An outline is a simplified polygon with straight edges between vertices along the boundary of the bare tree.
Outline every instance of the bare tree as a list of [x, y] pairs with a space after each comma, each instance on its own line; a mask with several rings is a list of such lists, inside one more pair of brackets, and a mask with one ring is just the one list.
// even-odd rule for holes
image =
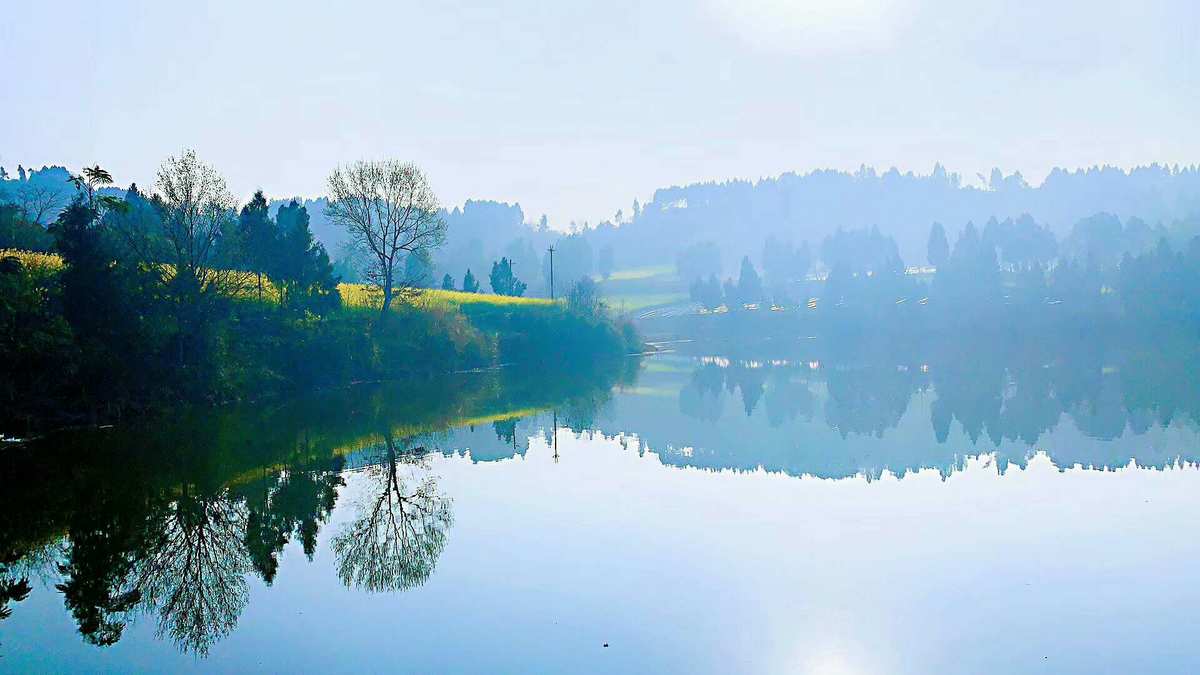
[[233, 221], [236, 204], [224, 180], [216, 170], [199, 160], [193, 150], [185, 150], [180, 157], [169, 157], [158, 169], [156, 188], [162, 209], [163, 229], [174, 269], [169, 271], [173, 287], [187, 295], [195, 296], [233, 293], [242, 276], [224, 266], [216, 265], [218, 243]]
[[30, 223], [45, 225], [45, 221], [56, 214], [66, 204], [69, 193], [66, 183], [27, 180], [21, 183], [13, 192], [13, 202], [17, 207], [23, 220]]
[[385, 316], [398, 289], [403, 293], [409, 286], [398, 276], [400, 264], [407, 254], [435, 248], [444, 242], [445, 224], [439, 213], [439, 203], [424, 173], [415, 164], [390, 161], [360, 162], [335, 169], [328, 179], [328, 202], [325, 215], [347, 229], [354, 247], [366, 258], [365, 279], [382, 293], [381, 317]]

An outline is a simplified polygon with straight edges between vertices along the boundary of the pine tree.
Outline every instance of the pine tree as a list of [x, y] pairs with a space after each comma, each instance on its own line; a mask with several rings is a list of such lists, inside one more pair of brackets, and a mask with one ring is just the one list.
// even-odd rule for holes
[[927, 259], [929, 264], [937, 268], [943, 267], [949, 257], [949, 244], [943, 226], [938, 222], [934, 222], [931, 229], [927, 246]]
[[527, 286], [513, 275], [511, 263], [507, 257], [502, 257], [500, 261], [493, 263], [492, 270], [489, 276], [489, 280], [494, 293], [507, 296], [522, 296]]
[[737, 288], [737, 292], [740, 304], [756, 303], [761, 301], [764, 295], [761, 281], [749, 258], [745, 256], [742, 261]]
[[479, 289], [479, 284], [475, 277], [469, 268], [468, 268], [463, 279], [462, 291], [469, 293], [478, 293]]

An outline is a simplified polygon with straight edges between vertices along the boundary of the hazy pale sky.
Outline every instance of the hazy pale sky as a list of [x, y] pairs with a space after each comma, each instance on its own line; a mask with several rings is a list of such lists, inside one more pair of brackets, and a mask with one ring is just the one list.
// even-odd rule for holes
[[189, 146], [224, 173], [240, 199], [261, 187], [273, 196], [323, 194], [325, 176], [337, 162], [396, 157], [422, 165], [446, 205], [478, 197], [520, 202], [531, 220], [544, 211], [559, 226], [572, 219], [596, 221], [663, 186], [710, 179], [751, 178], [826, 167], [852, 169], [862, 164], [927, 173], [937, 161], [969, 178], [996, 165], [1038, 183], [1054, 165], [1194, 163], [1200, 160], [1200, 4], [1194, 0], [995, 2], [936, 0], [703, 0], [699, 2], [328, 2], [51, 2], [0, 0], [0, 165], [102, 164], [122, 183], [150, 184], [160, 160]]

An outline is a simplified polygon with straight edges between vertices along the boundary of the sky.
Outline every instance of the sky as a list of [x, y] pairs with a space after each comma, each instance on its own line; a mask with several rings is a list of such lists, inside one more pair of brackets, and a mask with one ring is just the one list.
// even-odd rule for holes
[[1192, 164], [1200, 160], [1200, 4], [1192, 0], [1058, 0], [1012, 3], [936, 0], [700, 0], [696, 2], [299, 2], [48, 2], [0, 0], [0, 166], [103, 165], [121, 183], [152, 184], [158, 163], [187, 147], [221, 171], [241, 200], [260, 187], [271, 196], [320, 196], [332, 167], [362, 158], [414, 161], [425, 170], [444, 204], [452, 206], [472, 198], [520, 202], [529, 221], [546, 212], [555, 226], [603, 219], [669, 185], [864, 165], [928, 173], [937, 161], [968, 179], [997, 167], [1039, 183], [1053, 166]]

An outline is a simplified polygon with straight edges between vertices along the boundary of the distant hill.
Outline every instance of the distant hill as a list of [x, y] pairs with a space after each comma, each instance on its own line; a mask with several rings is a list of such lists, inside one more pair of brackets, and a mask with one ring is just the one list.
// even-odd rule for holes
[[743, 180], [702, 183], [660, 189], [632, 220], [600, 234], [598, 244], [610, 243], [627, 265], [671, 261], [674, 252], [691, 243], [710, 239], [720, 247], [727, 270], [744, 254], [758, 260], [768, 235], [816, 244], [839, 228], [854, 229], [876, 227], [896, 239], [902, 257], [909, 263], [924, 263], [926, 242], [932, 222], [942, 222], [952, 238], [970, 220], [980, 225], [990, 218], [1014, 218], [1026, 213], [1061, 237], [1069, 233], [1075, 222], [1100, 212], [1165, 225], [1200, 214], [1200, 166], [1182, 168], [1153, 165], [1127, 171], [1109, 166], [1072, 171], [1056, 169], [1038, 186], [1031, 186], [1018, 174], [1005, 175], [994, 169], [984, 188], [964, 185], [958, 174], [949, 173], [938, 164], [930, 175], [904, 174], [894, 169], [881, 173], [867, 167], [853, 173], [825, 170], [804, 174], [789, 173], [755, 182]]

